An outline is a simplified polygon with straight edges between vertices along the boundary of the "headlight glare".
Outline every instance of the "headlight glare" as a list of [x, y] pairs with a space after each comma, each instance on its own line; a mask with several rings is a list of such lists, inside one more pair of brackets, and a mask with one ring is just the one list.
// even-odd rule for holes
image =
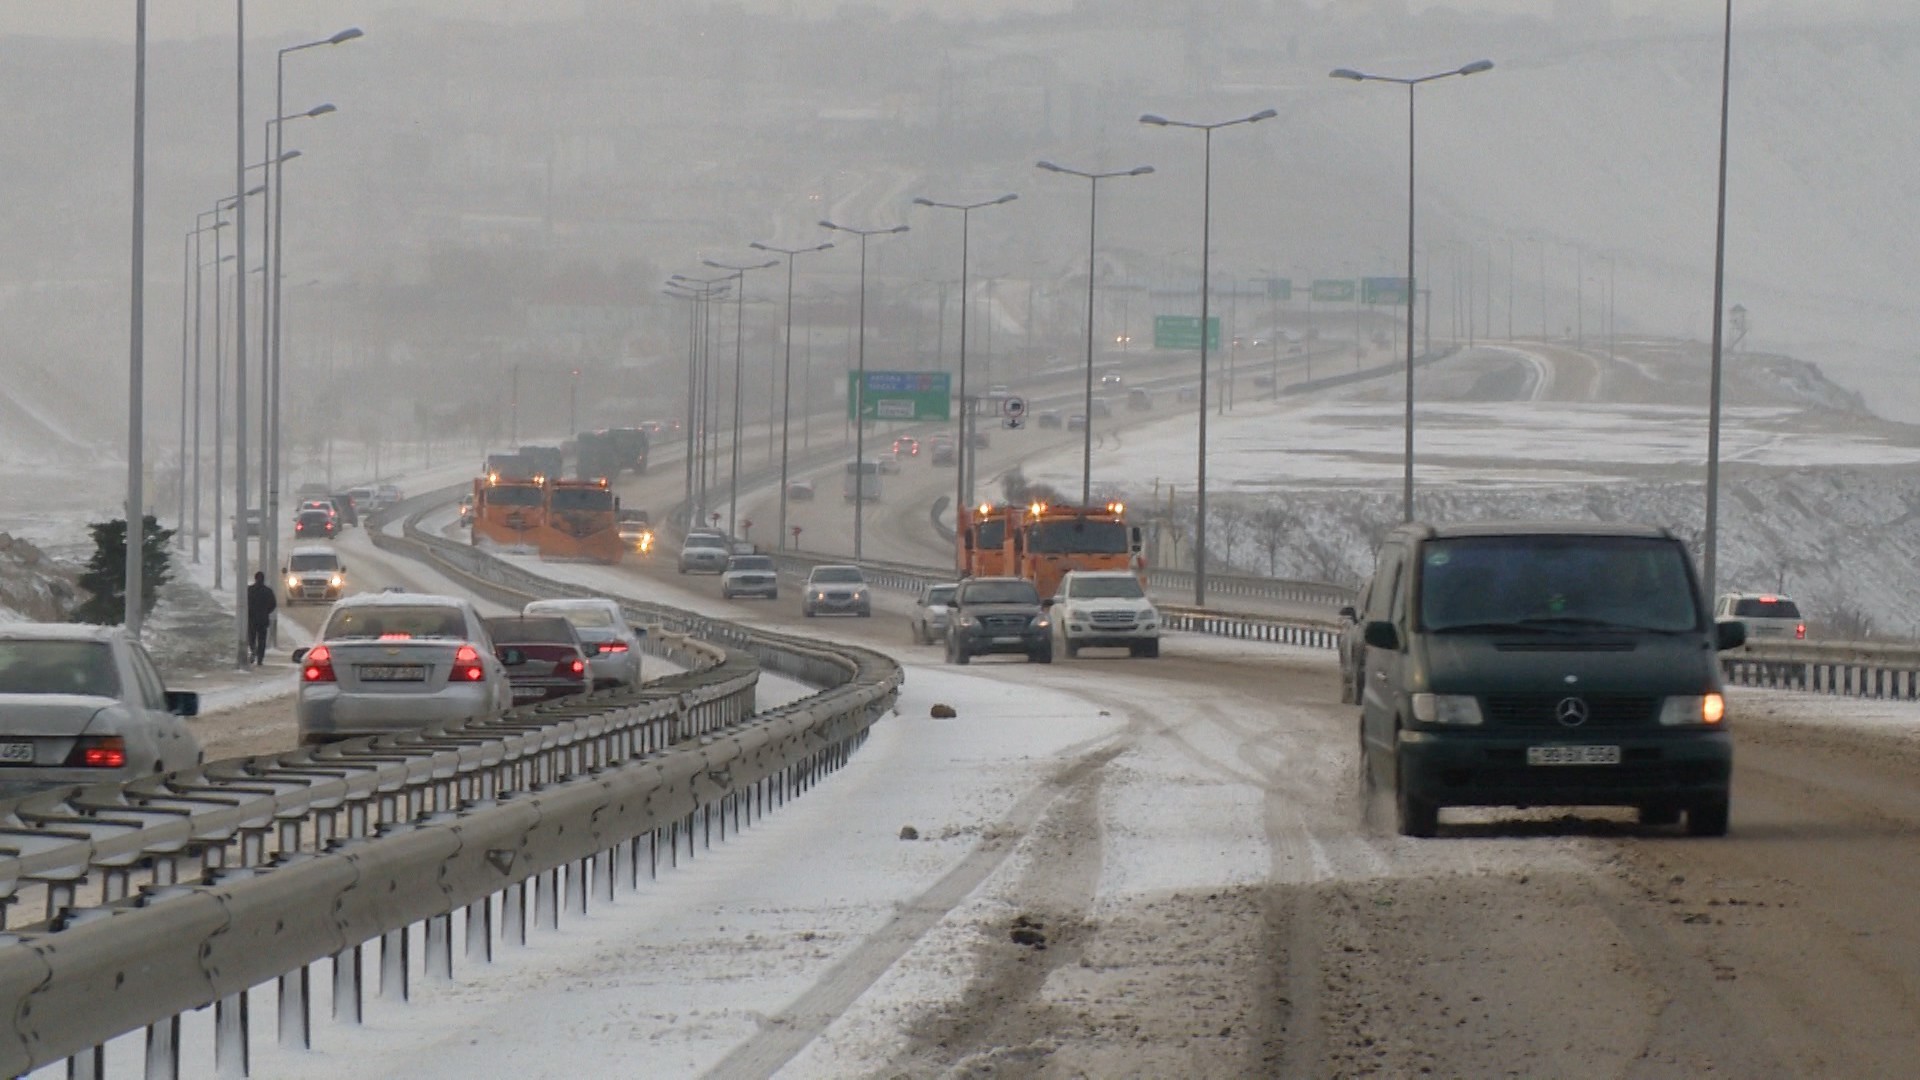
[[1669, 696], [1663, 703], [1658, 722], [1666, 726], [1697, 725], [1717, 725], [1725, 720], [1725, 701], [1720, 693], [1709, 693], [1704, 695], [1691, 695]]

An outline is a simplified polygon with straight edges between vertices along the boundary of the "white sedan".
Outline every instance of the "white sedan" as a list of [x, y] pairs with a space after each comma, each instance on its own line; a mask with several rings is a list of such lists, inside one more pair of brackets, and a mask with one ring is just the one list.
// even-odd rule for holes
[[198, 712], [198, 694], [166, 690], [155, 665], [143, 647], [120, 628], [62, 624], [0, 623], [0, 796], [14, 796], [57, 786], [117, 782], [191, 767], [202, 761], [202, 748], [184, 721]]

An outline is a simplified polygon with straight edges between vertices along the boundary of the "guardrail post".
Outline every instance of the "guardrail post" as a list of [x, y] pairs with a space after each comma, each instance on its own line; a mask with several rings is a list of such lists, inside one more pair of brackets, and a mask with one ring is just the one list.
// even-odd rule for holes
[[466, 942], [466, 956], [469, 961], [491, 962], [492, 956], [491, 944], [492, 940], [491, 923], [492, 902], [491, 897], [482, 897], [478, 902], [468, 905], [465, 910]]
[[555, 868], [539, 875], [536, 879], [535, 906], [535, 923], [544, 929], [557, 931], [559, 924], [558, 913], [560, 868]]
[[216, 1071], [221, 1078], [245, 1077], [250, 1074], [248, 1058], [248, 993], [244, 990], [238, 994], [220, 998], [215, 1005], [215, 1059]]
[[567, 881], [566, 886], [568, 910], [576, 916], [585, 916], [587, 909], [591, 861], [585, 857], [570, 864], [566, 868]]
[[450, 981], [452, 977], [452, 951], [451, 947], [452, 913], [431, 916], [426, 921], [426, 955], [425, 974]]
[[409, 948], [410, 926], [381, 934], [380, 963], [380, 996], [386, 1000], [408, 1001]]
[[526, 882], [522, 880], [509, 885], [502, 893], [502, 941], [525, 947], [526, 942]]
[[601, 887], [600, 892], [602, 901], [609, 903], [615, 900], [617, 881], [627, 848], [624, 843], [617, 843], [594, 858], [601, 870], [598, 880]]
[[67, 1080], [103, 1080], [105, 1075], [104, 1066], [104, 1047], [97, 1045], [67, 1059]]
[[145, 1045], [145, 1080], [179, 1080], [179, 1047], [180, 1019], [177, 1014], [147, 1027]]
[[357, 1025], [362, 1021], [362, 1000], [361, 945], [357, 944], [341, 950], [333, 955], [333, 1014], [336, 1022]]
[[308, 1004], [310, 967], [303, 964], [298, 970], [280, 976], [277, 981], [278, 991], [278, 1031], [279, 1045], [285, 1049], [310, 1049], [310, 1018]]

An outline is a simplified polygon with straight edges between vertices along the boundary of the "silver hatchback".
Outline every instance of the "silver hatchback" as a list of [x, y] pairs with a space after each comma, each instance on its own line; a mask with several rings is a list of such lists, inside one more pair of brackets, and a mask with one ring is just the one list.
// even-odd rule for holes
[[201, 746], [184, 721], [199, 711], [196, 693], [166, 690], [148, 653], [119, 628], [60, 624], [0, 623], [0, 798], [52, 787], [125, 781], [142, 776], [192, 767], [202, 760]]
[[296, 708], [300, 742], [307, 745], [348, 738], [419, 730], [437, 722], [497, 718], [512, 705], [512, 692], [503, 666], [471, 602], [455, 597], [405, 593], [351, 595], [334, 606], [318, 645], [293, 652], [301, 673]]

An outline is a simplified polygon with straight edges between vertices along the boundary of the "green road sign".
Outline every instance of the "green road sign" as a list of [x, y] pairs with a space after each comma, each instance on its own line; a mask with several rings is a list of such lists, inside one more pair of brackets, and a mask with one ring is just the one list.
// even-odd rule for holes
[[1407, 301], [1407, 279], [1403, 277], [1368, 277], [1363, 280], [1363, 301], [1368, 304], [1376, 304], [1394, 306], [1404, 305]]
[[863, 400], [856, 396], [857, 372], [847, 372], [848, 418], [853, 418], [856, 399], [860, 400], [861, 415], [868, 420], [898, 421], [948, 420], [952, 418], [951, 405], [950, 374], [943, 372], [915, 371], [870, 371], [866, 372], [866, 392]]
[[[1199, 327], [1200, 321], [1197, 316], [1156, 315], [1154, 319], [1154, 349], [1198, 351], [1201, 347]], [[1207, 346], [1210, 350], [1219, 348], [1221, 339], [1221, 324], [1219, 316], [1210, 316], [1208, 322]]]
[[1290, 278], [1267, 278], [1268, 299], [1274, 301], [1290, 301], [1292, 297], [1292, 283]]
[[1311, 286], [1311, 298], [1317, 302], [1353, 302], [1356, 297], [1356, 287], [1354, 281], [1347, 279], [1316, 279]]

